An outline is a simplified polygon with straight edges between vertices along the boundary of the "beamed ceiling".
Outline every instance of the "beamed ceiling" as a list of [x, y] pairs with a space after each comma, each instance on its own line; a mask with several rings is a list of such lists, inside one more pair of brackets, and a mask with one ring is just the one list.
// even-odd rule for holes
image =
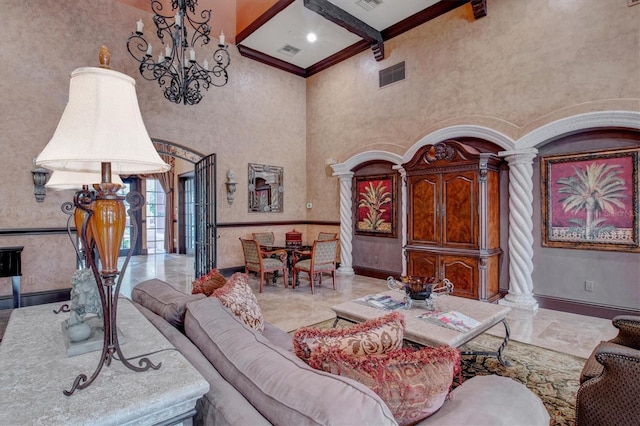
[[[385, 58], [384, 42], [430, 20], [461, 6], [470, 7], [475, 20], [487, 15], [486, 0], [236, 0], [198, 0], [196, 10], [212, 9], [212, 18], [210, 24], [215, 35], [223, 30], [229, 43], [236, 45], [241, 55], [300, 76], [307, 77], [368, 49], [377, 61]], [[151, 13], [151, 0], [116, 0]], [[314, 42], [306, 41], [308, 33], [314, 33], [318, 39]], [[170, 0], [159, 0], [166, 3], [170, 11]]]

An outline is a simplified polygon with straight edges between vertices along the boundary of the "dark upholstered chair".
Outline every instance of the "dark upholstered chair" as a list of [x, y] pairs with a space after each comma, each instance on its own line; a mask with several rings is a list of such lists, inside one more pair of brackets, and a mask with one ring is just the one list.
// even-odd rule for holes
[[292, 288], [296, 288], [297, 276], [299, 272], [308, 272], [311, 286], [311, 293], [314, 294], [314, 285], [316, 274], [321, 282], [322, 273], [330, 273], [332, 276], [334, 291], [336, 288], [335, 279], [337, 240], [314, 241], [310, 258], [300, 260], [300, 256], [307, 255], [303, 252], [293, 252]]
[[640, 425], [640, 316], [617, 316], [612, 321], [614, 326], [619, 329], [618, 336], [611, 340], [602, 342], [595, 348], [582, 370], [576, 403], [576, 426], [607, 425]]
[[282, 272], [285, 288], [288, 287], [287, 258], [287, 253], [283, 250], [279, 250], [268, 252], [262, 250], [260, 244], [255, 240], [247, 240], [240, 238], [242, 244], [245, 261], [245, 273], [252, 271], [258, 273], [260, 280], [259, 292], [261, 293], [263, 289], [264, 275], [270, 272]]

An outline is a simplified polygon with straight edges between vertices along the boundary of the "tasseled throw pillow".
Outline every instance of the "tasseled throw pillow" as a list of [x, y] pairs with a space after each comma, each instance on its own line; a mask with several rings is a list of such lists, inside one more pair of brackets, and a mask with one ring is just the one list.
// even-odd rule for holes
[[227, 281], [225, 277], [221, 275], [217, 269], [212, 269], [209, 273], [193, 281], [192, 286], [192, 294], [199, 294], [201, 293], [209, 296], [216, 290], [224, 286]]
[[313, 327], [303, 327], [294, 332], [293, 342], [296, 355], [306, 361], [314, 350], [326, 350], [330, 348], [338, 348], [348, 354], [355, 355], [380, 354], [388, 351], [402, 348], [405, 324], [403, 315], [397, 312], [393, 312], [384, 316], [355, 325], [351, 327], [339, 329], [320, 329]]
[[396, 420], [401, 426], [413, 424], [435, 413], [443, 404], [450, 392], [454, 375], [460, 371], [460, 353], [456, 348], [446, 346], [435, 348], [424, 348], [417, 350], [407, 348], [391, 351], [384, 354], [374, 354], [362, 356], [353, 356], [338, 348], [334, 348], [324, 351], [314, 351], [309, 358], [309, 365], [314, 368], [353, 379], [365, 385], [378, 394], [392, 411]]
[[248, 326], [261, 333], [264, 331], [264, 320], [257, 300], [252, 290], [248, 284], [248, 275], [241, 273], [235, 273], [227, 282], [224, 286], [214, 291], [210, 297], [216, 297], [220, 300], [222, 304], [242, 320]]

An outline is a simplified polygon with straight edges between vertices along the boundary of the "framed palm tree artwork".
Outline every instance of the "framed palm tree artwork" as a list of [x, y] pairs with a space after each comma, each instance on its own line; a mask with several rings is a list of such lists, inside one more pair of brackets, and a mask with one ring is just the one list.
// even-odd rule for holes
[[355, 176], [355, 196], [356, 218], [355, 233], [358, 235], [368, 235], [394, 238], [397, 236], [396, 217], [396, 193], [397, 191], [395, 174], [384, 174], [386, 175], [364, 176]]
[[542, 245], [548, 247], [639, 252], [640, 243], [638, 175], [640, 148], [623, 149], [541, 157], [542, 223]]

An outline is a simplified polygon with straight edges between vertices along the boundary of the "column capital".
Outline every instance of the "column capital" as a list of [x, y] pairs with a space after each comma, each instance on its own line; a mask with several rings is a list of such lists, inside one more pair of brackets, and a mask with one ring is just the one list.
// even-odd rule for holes
[[503, 151], [499, 152], [498, 156], [505, 158], [509, 164], [531, 164], [538, 153], [538, 150], [534, 148], [526, 148], [526, 149]]
[[347, 178], [345, 177], [351, 178], [354, 174], [354, 172], [350, 169], [343, 163], [338, 163], [340, 164], [334, 164], [330, 165], [333, 171], [332, 176], [339, 177], [340, 179]]

